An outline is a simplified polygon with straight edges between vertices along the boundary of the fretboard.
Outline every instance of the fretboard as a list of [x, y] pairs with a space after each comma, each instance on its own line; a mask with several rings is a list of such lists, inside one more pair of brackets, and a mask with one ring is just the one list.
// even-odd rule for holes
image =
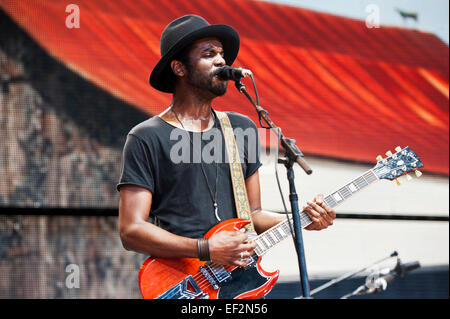
[[[378, 178], [371, 169], [359, 177], [324, 198], [324, 201], [329, 207], [333, 208], [340, 204], [361, 190], [378, 180]], [[271, 228], [270, 229], [254, 238], [257, 245], [254, 252], [259, 256], [261, 256], [274, 246], [291, 235], [291, 229], [289, 225], [289, 221], [285, 220]], [[307, 213], [302, 211], [300, 214], [300, 220], [302, 228], [304, 228], [312, 222]]]

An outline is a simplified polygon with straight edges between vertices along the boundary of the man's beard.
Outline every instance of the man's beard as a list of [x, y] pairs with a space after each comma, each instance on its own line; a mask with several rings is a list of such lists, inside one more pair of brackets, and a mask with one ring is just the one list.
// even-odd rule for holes
[[188, 68], [188, 74], [187, 79], [189, 84], [198, 89], [205, 90], [217, 96], [222, 96], [226, 93], [227, 89], [228, 83], [227, 81], [220, 81], [214, 83], [214, 77], [216, 76], [214, 72], [210, 72], [208, 75], [204, 75], [192, 68]]

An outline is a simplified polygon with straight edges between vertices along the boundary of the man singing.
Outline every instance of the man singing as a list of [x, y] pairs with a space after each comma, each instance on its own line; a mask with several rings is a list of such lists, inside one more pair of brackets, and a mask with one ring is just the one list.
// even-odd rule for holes
[[[117, 187], [120, 192], [119, 217], [119, 227], [121, 240], [126, 249], [162, 258], [194, 258], [207, 259], [223, 265], [246, 266], [248, 256], [252, 255], [256, 245], [243, 231], [225, 231], [214, 234], [207, 243], [207, 247], [199, 245], [199, 241], [210, 228], [222, 221], [237, 217], [229, 165], [226, 159], [226, 149], [217, 115], [212, 106], [213, 99], [226, 93], [228, 82], [221, 80], [217, 74], [220, 67], [232, 65], [239, 51], [240, 39], [235, 29], [226, 25], [211, 25], [204, 19], [195, 15], [186, 15], [175, 20], [166, 26], [161, 37], [161, 58], [151, 73], [150, 84], [157, 90], [173, 94], [172, 104], [163, 112], [135, 126], [129, 133], [124, 147], [122, 173]], [[252, 142], [250, 138], [243, 138], [238, 148], [243, 151], [241, 164], [251, 212], [251, 216], [256, 232], [261, 233], [284, 220], [284, 215], [262, 211], [260, 200], [260, 186], [258, 170], [261, 165], [258, 152], [259, 140]], [[336, 213], [323, 202], [323, 195], [319, 195], [304, 208], [313, 222], [305, 229], [312, 230], [321, 230], [333, 224]], [[226, 112], [234, 130], [245, 132], [253, 131], [257, 137], [256, 125], [246, 116], [232, 112]], [[216, 155], [213, 161], [205, 160], [202, 151], [213, 138]], [[184, 161], [180, 161], [179, 150], [183, 151]], [[180, 140], [186, 141], [180, 149]], [[155, 222], [147, 221], [151, 216]]]

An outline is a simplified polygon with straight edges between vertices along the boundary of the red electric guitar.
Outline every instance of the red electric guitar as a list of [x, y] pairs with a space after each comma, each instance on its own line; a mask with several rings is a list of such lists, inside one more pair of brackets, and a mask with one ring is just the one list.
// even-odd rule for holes
[[[223, 265], [212, 262], [206, 262], [193, 258], [174, 259], [164, 258], [148, 258], [142, 265], [138, 276], [141, 293], [144, 298], [155, 299], [249, 299], [260, 298], [267, 294], [275, 284], [279, 275], [279, 271], [269, 272], [264, 271], [260, 266], [261, 257], [271, 248], [291, 235], [291, 230], [287, 219], [252, 239], [257, 243], [253, 256], [249, 258], [249, 264], [245, 267]], [[395, 155], [387, 151], [387, 158], [377, 157], [377, 165], [343, 187], [324, 198], [325, 203], [333, 208], [367, 186], [381, 179], [393, 180], [414, 170], [417, 176], [422, 175], [417, 169], [423, 165], [417, 155], [408, 147], [402, 149], [397, 146]], [[237, 231], [249, 223], [247, 219], [230, 219], [219, 224], [212, 228], [204, 237], [208, 238], [221, 231]], [[301, 227], [305, 227], [312, 222], [305, 212], [300, 212]], [[409, 174], [406, 179], [410, 179]]]

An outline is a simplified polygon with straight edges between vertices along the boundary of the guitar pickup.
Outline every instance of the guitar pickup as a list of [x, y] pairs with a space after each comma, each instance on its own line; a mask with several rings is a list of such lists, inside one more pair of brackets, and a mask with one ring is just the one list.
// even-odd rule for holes
[[205, 265], [209, 271], [214, 277], [216, 281], [216, 282], [221, 283], [226, 281], [231, 278], [231, 276], [222, 265], [214, 265], [210, 262], [209, 262], [205, 264]]

